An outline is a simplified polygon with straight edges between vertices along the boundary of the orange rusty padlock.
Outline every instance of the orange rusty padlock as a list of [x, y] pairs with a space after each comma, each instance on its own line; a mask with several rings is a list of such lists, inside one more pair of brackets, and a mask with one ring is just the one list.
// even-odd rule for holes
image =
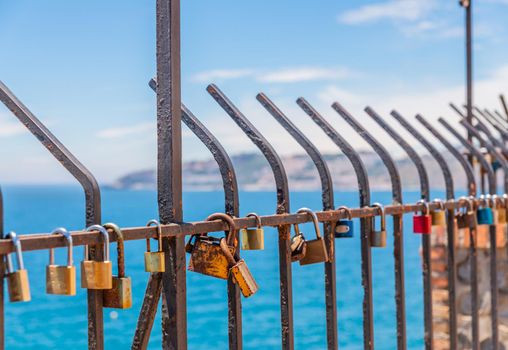
[[[227, 279], [229, 274], [229, 262], [220, 245], [221, 239], [213, 237], [204, 234], [202, 235], [193, 235], [187, 245], [187, 250], [191, 255], [189, 263], [188, 270], [214, 277], [222, 279]], [[229, 228], [226, 234], [226, 241], [228, 248], [233, 255], [236, 256], [237, 232], [233, 219], [228, 215], [221, 213], [216, 213], [208, 216], [207, 221], [221, 220], [227, 223]]]
[[249, 297], [258, 291], [259, 288], [251, 273], [243, 259], [236, 259], [231, 252], [225, 238], [220, 239], [220, 246], [229, 264], [229, 272], [232, 279], [235, 284], [237, 284], [244, 297]]

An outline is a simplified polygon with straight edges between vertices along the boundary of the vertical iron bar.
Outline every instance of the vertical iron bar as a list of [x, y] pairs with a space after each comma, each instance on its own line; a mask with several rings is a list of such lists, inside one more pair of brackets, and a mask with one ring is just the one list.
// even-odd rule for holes
[[500, 99], [503, 109], [505, 113], [505, 120], [508, 121], [508, 106], [506, 102], [505, 98], [503, 94], [499, 95]]
[[[456, 293], [455, 246], [455, 219], [454, 210], [448, 208], [447, 216], [448, 262], [448, 280], [449, 304], [449, 319], [450, 341], [450, 349], [456, 349], [457, 343], [457, 324], [456, 301]], [[446, 190], [447, 199], [454, 199], [454, 185], [452, 176], [448, 164], [437, 149], [400, 114], [394, 110], [391, 115], [425, 147], [436, 161], [440, 167], [443, 174]]]
[[[473, 350], [479, 350], [480, 345], [479, 334], [479, 320], [478, 297], [477, 255], [476, 242], [477, 230], [469, 228], [470, 248], [470, 263], [471, 269], [470, 273], [471, 281], [471, 298], [472, 320], [472, 342]], [[457, 160], [461, 164], [467, 179], [468, 195], [476, 198], [477, 190], [473, 166], [450, 142], [421, 115], [417, 115], [416, 119], [434, 135]]]
[[[213, 84], [207, 86], [207, 91], [260, 150], [267, 160], [273, 172], [277, 190], [277, 214], [284, 214], [290, 212], [289, 191], [286, 173], [281, 160], [273, 148], [264, 137], [237, 108], [217, 86]], [[291, 260], [290, 253], [290, 227], [287, 225], [282, 225], [278, 227], [279, 235], [279, 257], [280, 279], [281, 330], [282, 340], [282, 349], [294, 349], [294, 336], [293, 313]]]
[[[261, 93], [255, 97], [261, 104], [304, 149], [312, 160], [318, 171], [320, 178], [322, 190], [322, 206], [324, 211], [330, 210], [334, 210], [334, 200], [333, 181], [328, 166], [317, 148], [289, 119], [265, 94]], [[335, 237], [331, 223], [324, 223], [325, 242], [329, 253], [330, 261], [324, 263], [325, 289], [325, 294], [327, 333], [327, 346], [329, 350], [338, 349], [338, 332], [337, 309], [336, 282], [335, 250], [334, 245]]]
[[[491, 301], [491, 316], [492, 338], [493, 349], [498, 349], [498, 325], [497, 302], [497, 290], [498, 286], [497, 277], [497, 267], [496, 226], [490, 224], [489, 228], [490, 248], [490, 271]], [[439, 122], [447, 128], [470, 152], [476, 158], [480, 161], [483, 169], [487, 172], [487, 176], [490, 195], [496, 194], [497, 188], [496, 177], [491, 165], [484, 157], [481, 152], [474, 147], [472, 142], [466, 140], [442, 118], [439, 118]], [[481, 137], [474, 128], [468, 128], [467, 130], [473, 135]]]
[[[157, 179], [159, 215], [161, 224], [178, 223], [183, 221], [182, 200], [181, 98], [180, 45], [180, 0], [156, 0], [156, 46], [157, 80], [157, 148]], [[162, 315], [162, 345], [164, 349], [186, 350], [187, 346], [186, 293], [186, 273], [185, 242], [184, 237], [165, 237], [163, 241], [163, 248], [165, 255], [166, 270], [163, 274]]]
[[[0, 100], [18, 119], [46, 148], [82, 186], [85, 194], [86, 218], [86, 225], [101, 224], [101, 213], [100, 190], [96, 180], [93, 175], [35, 116], [0, 80]], [[102, 292], [95, 290], [87, 290], [88, 312], [88, 337], [89, 349], [100, 350], [104, 349], [103, 315], [102, 302]], [[90, 259], [102, 260], [102, 246], [98, 245], [89, 247], [89, 255]]]
[[[397, 323], [397, 348], [400, 350], [406, 350], [406, 339], [405, 293], [404, 272], [403, 225], [402, 215], [393, 215], [394, 256], [395, 286], [396, 319]], [[381, 159], [388, 171], [390, 177], [392, 188], [392, 198], [393, 204], [403, 204], [402, 193], [402, 189], [400, 175], [395, 163], [387, 150], [341, 105], [337, 102], [334, 102], [331, 107], [371, 146]], [[365, 110], [367, 114], [370, 109], [368, 106]]]
[[[303, 98], [301, 97], [297, 99], [297, 103], [341, 150], [351, 163], [355, 172], [358, 182], [360, 207], [370, 206], [370, 190], [367, 172], [363, 163], [359, 155], [343, 137]], [[370, 233], [372, 229], [371, 219], [362, 218], [360, 221], [361, 227], [362, 282], [364, 291], [363, 306], [363, 318], [364, 350], [374, 350], [373, 305], [372, 298], [372, 281], [370, 241]]]
[[[424, 295], [424, 323], [425, 333], [424, 338], [426, 350], [433, 350], [433, 315], [432, 294], [431, 275], [430, 268], [431, 264], [430, 247], [430, 236], [425, 234], [421, 236], [422, 242], [422, 268]], [[407, 142], [390, 126], [386, 122], [382, 117], [371, 108], [367, 107], [366, 111], [369, 116], [381, 126], [399, 145], [403, 149], [414, 164], [418, 172], [420, 185], [421, 199], [428, 202], [430, 198], [430, 193], [428, 175], [421, 158], [411, 145]]]

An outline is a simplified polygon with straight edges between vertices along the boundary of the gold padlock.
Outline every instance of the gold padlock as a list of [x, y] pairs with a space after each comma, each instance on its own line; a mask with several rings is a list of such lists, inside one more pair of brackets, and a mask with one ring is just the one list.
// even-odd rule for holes
[[108, 223], [103, 225], [106, 230], [111, 230], [116, 234], [117, 242], [117, 259], [118, 275], [112, 277], [112, 289], [103, 290], [103, 307], [125, 309], [132, 307], [132, 299], [131, 278], [125, 276], [124, 255], [124, 240], [123, 235], [119, 227], [116, 224]]
[[235, 284], [237, 284], [241, 292], [244, 297], [249, 297], [257, 292], [259, 288], [251, 273], [243, 259], [236, 260], [233, 255], [229, 249], [228, 245], [225, 238], [222, 238], [220, 242], [220, 246], [229, 264], [229, 272], [232, 279]]
[[[205, 235], [194, 235], [189, 242], [188, 246], [191, 256], [189, 262], [188, 270], [210, 276], [222, 279], [227, 279], [229, 275], [229, 264], [226, 256], [220, 246], [221, 239], [212, 237]], [[208, 216], [207, 221], [222, 220], [228, 224], [228, 231], [226, 231], [226, 242], [231, 254], [236, 255], [237, 239], [237, 231], [233, 219], [228, 215], [221, 213], [216, 213]]]
[[55, 265], [54, 260], [54, 250], [52, 247], [49, 252], [49, 265], [46, 266], [46, 291], [48, 294], [65, 295], [72, 296], [76, 295], [76, 269], [73, 263], [73, 245], [72, 238], [68, 231], [64, 228], [57, 228], [51, 234], [58, 234], [63, 236], [67, 245], [67, 265]]
[[242, 242], [241, 248], [244, 250], [264, 250], [264, 230], [261, 224], [261, 220], [258, 214], [254, 213], [250, 213], [245, 216], [255, 218], [257, 227], [255, 228], [247, 228], [241, 230], [241, 244]]
[[507, 224], [507, 220], [508, 200], [508, 196], [507, 194], [503, 194], [503, 198], [501, 200], [500, 198], [501, 207], [498, 211], [498, 220], [499, 224]]
[[31, 300], [30, 290], [27, 270], [24, 267], [21, 244], [17, 235], [15, 232], [11, 231], [3, 238], [7, 239], [11, 239], [14, 246], [18, 265], [18, 270], [14, 271], [10, 253], [6, 255], [7, 265], [7, 272], [6, 276], [8, 285], [9, 299], [12, 302], [27, 302]]
[[386, 223], [385, 210], [383, 205], [379, 203], [374, 203], [371, 207], [379, 208], [380, 212], [380, 229], [378, 230], [375, 229], [375, 216], [372, 217], [372, 227], [371, 231], [370, 240], [371, 247], [379, 247], [381, 248], [386, 247], [387, 234], [386, 233]]
[[[321, 235], [320, 232], [318, 219], [315, 213], [311, 210], [307, 208], [302, 208], [297, 211], [298, 214], [302, 213], [306, 213], [310, 215], [312, 219], [315, 231], [316, 239], [310, 240], [305, 240], [306, 246], [306, 251], [304, 256], [299, 261], [300, 265], [305, 265], [329, 261], [329, 256], [326, 247], [324, 239]], [[294, 225], [296, 235], [300, 234], [299, 228], [297, 224]]]
[[431, 211], [432, 225], [433, 226], [446, 226], [446, 215], [444, 202], [440, 199], [435, 199], [434, 198], [433, 203], [437, 203], [439, 206], [439, 210], [435, 210]]
[[146, 244], [147, 250], [144, 255], [145, 271], [154, 273], [157, 272], [165, 272], [165, 254], [162, 247], [162, 229], [160, 223], [156, 220], [151, 220], [146, 224], [149, 226], [156, 225], [157, 229], [158, 251], [154, 252], [151, 252], [150, 244], [150, 240], [148, 237], [146, 240]]
[[494, 223], [495, 225], [499, 225], [506, 224], [506, 204], [505, 206], [506, 201], [504, 197], [507, 195], [505, 193], [502, 198], [496, 195], [492, 195], [492, 199], [494, 202], [492, 208], [494, 216]]
[[102, 289], [112, 289], [112, 264], [110, 260], [109, 249], [109, 236], [107, 231], [101, 225], [92, 225], [86, 229], [87, 232], [94, 231], [98, 231], [103, 236], [104, 242], [104, 250], [103, 261], [99, 261], [89, 260], [88, 251], [88, 245], [85, 246], [85, 260], [81, 262], [81, 288], [101, 290]]

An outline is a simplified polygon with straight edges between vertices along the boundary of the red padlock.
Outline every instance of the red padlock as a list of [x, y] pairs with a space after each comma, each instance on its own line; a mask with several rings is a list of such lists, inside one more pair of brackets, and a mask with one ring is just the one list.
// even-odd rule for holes
[[428, 202], [424, 201], [425, 200], [421, 200], [416, 203], [423, 204], [425, 208], [421, 213], [422, 214], [415, 213], [413, 217], [413, 230], [415, 234], [431, 234], [432, 230], [432, 218], [430, 214], [429, 206]]

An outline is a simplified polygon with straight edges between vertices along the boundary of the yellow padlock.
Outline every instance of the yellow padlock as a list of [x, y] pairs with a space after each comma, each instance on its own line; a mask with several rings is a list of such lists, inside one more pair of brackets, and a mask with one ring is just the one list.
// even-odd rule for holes
[[149, 237], [146, 241], [147, 250], [144, 255], [145, 267], [145, 272], [165, 272], [165, 255], [162, 249], [162, 229], [160, 223], [156, 220], [150, 220], [147, 224], [147, 226], [157, 225], [157, 228], [158, 252], [151, 252], [150, 243]]
[[431, 211], [432, 225], [433, 226], [446, 226], [446, 214], [444, 202], [440, 199], [435, 199], [434, 198], [433, 203], [437, 203], [439, 206], [439, 210], [435, 210]]
[[264, 230], [261, 224], [261, 220], [258, 214], [254, 213], [250, 213], [245, 216], [255, 218], [257, 227], [255, 228], [247, 228], [241, 230], [241, 241], [242, 245], [241, 246], [242, 250], [264, 250]]
[[67, 265], [55, 265], [54, 260], [54, 250], [52, 247], [49, 252], [49, 265], [46, 266], [46, 292], [49, 294], [65, 295], [72, 296], [76, 295], [76, 270], [73, 264], [73, 246], [72, 237], [65, 228], [57, 228], [51, 233], [64, 236], [67, 246]]
[[86, 229], [87, 232], [94, 231], [98, 231], [103, 236], [104, 242], [104, 250], [103, 261], [99, 261], [89, 260], [88, 251], [88, 245], [85, 246], [85, 259], [81, 264], [81, 287], [88, 289], [95, 289], [99, 290], [112, 288], [112, 264], [110, 260], [109, 249], [109, 236], [107, 231], [101, 225], [92, 225]]
[[7, 239], [11, 239], [15, 248], [18, 265], [18, 270], [14, 271], [12, 261], [10, 254], [6, 254], [7, 264], [7, 272], [6, 276], [8, 285], [9, 299], [12, 302], [27, 302], [31, 300], [30, 290], [27, 270], [24, 267], [21, 244], [20, 240], [15, 232], [11, 231], [3, 238]]
[[111, 230], [116, 234], [117, 242], [117, 261], [118, 275], [112, 277], [112, 289], [103, 290], [103, 307], [125, 309], [132, 307], [132, 297], [131, 278], [125, 276], [124, 251], [124, 240], [123, 235], [119, 227], [116, 224], [108, 223], [103, 225], [105, 229]]

